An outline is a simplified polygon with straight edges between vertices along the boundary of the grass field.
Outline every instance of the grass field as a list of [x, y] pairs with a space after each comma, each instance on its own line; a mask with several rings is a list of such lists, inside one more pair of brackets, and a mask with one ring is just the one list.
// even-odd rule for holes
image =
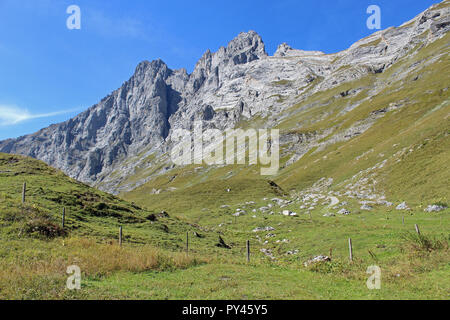
[[[257, 212], [233, 218], [230, 213], [236, 207], [244, 207], [249, 211], [270, 201], [261, 199], [252, 204], [232, 204], [227, 208], [209, 212], [209, 222], [199, 225], [187, 222], [187, 217], [168, 216], [153, 223], [141, 220], [150, 213], [124, 201], [91, 189], [68, 178], [38, 161], [22, 157], [1, 154], [2, 240], [0, 248], [0, 297], [4, 299], [135, 299], [344, 299], [348, 298], [367, 299], [415, 298], [446, 299], [449, 293], [449, 251], [448, 247], [449, 209], [434, 214], [412, 209], [406, 213], [378, 208], [371, 212], [359, 211], [357, 205], [347, 205], [352, 215], [321, 216], [328, 206], [319, 206], [308, 215], [304, 214], [294, 217]], [[127, 219], [120, 215], [102, 219], [85, 213], [81, 222], [65, 196], [75, 190], [94, 193], [109, 206], [115, 205], [130, 208]], [[70, 208], [66, 233], [55, 235], [46, 231], [20, 231], [31, 220], [45, 217], [40, 230], [45, 226], [55, 229], [60, 223], [60, 209], [63, 204]], [[65, 286], [67, 278], [66, 267], [75, 264], [82, 270], [82, 290], [68, 290]], [[382, 289], [368, 290], [366, 268], [371, 265], [378, 265], [382, 271]], [[305, 267], [304, 262], [319, 254], [328, 255], [332, 248], [332, 261]], [[21, 182], [26, 180], [29, 187], [24, 217], [21, 213]], [[117, 228], [120, 224], [124, 229], [124, 243], [121, 248], [117, 243]], [[349, 262], [347, 240], [350, 236], [353, 240], [354, 262]], [[186, 232], [191, 236], [189, 256], [183, 251]], [[219, 234], [232, 249], [215, 247]], [[247, 264], [245, 242], [250, 239], [251, 261]], [[275, 229], [269, 232], [253, 232], [253, 228], [271, 226]], [[59, 190], [61, 198], [44, 198], [45, 194]], [[419, 224], [423, 237], [414, 236], [414, 224]], [[260, 252], [264, 248], [272, 251], [274, 260]], [[158, 226], [159, 222], [169, 227], [165, 232]], [[256, 235], [269, 242], [265, 244], [257, 240]], [[294, 210], [297, 204], [293, 203], [285, 208]], [[287, 255], [287, 251], [299, 250], [297, 254]], [[270, 232], [275, 236], [265, 238]], [[84, 211], [90, 206], [85, 203]]]

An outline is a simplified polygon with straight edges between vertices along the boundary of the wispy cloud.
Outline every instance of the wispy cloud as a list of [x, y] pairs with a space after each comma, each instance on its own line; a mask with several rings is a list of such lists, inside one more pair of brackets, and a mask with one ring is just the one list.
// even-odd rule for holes
[[59, 115], [66, 114], [82, 110], [79, 108], [46, 113], [34, 114], [29, 112], [28, 110], [17, 107], [16, 106], [0, 105], [0, 126], [16, 125], [28, 120], [43, 118], [53, 117]]

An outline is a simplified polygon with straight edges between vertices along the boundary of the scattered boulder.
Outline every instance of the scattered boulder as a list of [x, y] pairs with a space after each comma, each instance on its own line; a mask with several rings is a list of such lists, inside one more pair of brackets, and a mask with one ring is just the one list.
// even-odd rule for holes
[[271, 201], [272, 201], [278, 204], [278, 205], [283, 204], [284, 200], [277, 198], [272, 198]]
[[282, 213], [282, 215], [287, 216], [297, 216], [297, 213], [293, 212], [289, 210], [283, 210]]
[[394, 204], [393, 203], [385, 200], [381, 200], [376, 203], [383, 205], [384, 205], [388, 207], [390, 207]]
[[444, 205], [434, 204], [432, 205], [428, 205], [428, 206], [424, 211], [429, 213], [434, 212], [438, 212], [443, 210], [447, 208], [448, 207]]
[[343, 208], [339, 210], [338, 213], [339, 214], [346, 215], [351, 214], [349, 213], [351, 212], [346, 209]]
[[276, 230], [272, 227], [269, 226], [265, 227], [258, 227], [254, 229], [253, 228], [253, 232], [271, 231]]
[[400, 204], [396, 206], [396, 210], [409, 210], [411, 209], [407, 206], [406, 202], [404, 202], [400, 203]]
[[271, 259], [274, 260], [275, 258], [272, 253], [270, 249], [267, 249], [263, 248], [259, 250]]
[[154, 187], [150, 193], [151, 194], [160, 194], [161, 192], [161, 190], [160, 189], [156, 189]]
[[329, 206], [331, 207], [337, 205], [339, 203], [339, 199], [337, 197], [331, 196], [327, 198], [331, 199], [330, 200], [330, 202]]
[[326, 213], [322, 216], [327, 217], [332, 217], [336, 215], [333, 213]]
[[304, 266], [308, 266], [315, 263], [326, 262], [332, 261], [331, 260], [331, 258], [327, 256], [321, 255], [315, 257], [314, 258], [309, 260], [304, 263]]
[[235, 216], [245, 215], [246, 213], [247, 212], [239, 208], [235, 210], [237, 211], [232, 215]]
[[360, 208], [361, 210], [365, 210], [369, 211], [373, 209], [373, 207], [367, 204], [363, 204]]

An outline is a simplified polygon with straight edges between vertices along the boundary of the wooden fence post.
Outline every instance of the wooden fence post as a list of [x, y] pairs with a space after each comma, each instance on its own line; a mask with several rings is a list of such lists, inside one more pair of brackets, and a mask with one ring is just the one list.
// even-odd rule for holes
[[247, 262], [250, 262], [250, 242], [248, 239], [246, 243], [246, 248]]
[[415, 229], [418, 235], [420, 235], [420, 230], [418, 225], [416, 223], [415, 225]]
[[119, 246], [122, 246], [122, 226], [120, 226], [119, 231]]
[[186, 252], [188, 255], [189, 251], [189, 232], [187, 232], [186, 235]]
[[26, 182], [23, 183], [22, 196], [22, 204], [24, 204], [26, 199]]
[[349, 251], [349, 257], [350, 261], [353, 261], [353, 257], [352, 246], [352, 242], [351, 238], [348, 239]]
[[65, 207], [63, 207], [62, 214], [62, 229], [64, 229], [65, 225]]

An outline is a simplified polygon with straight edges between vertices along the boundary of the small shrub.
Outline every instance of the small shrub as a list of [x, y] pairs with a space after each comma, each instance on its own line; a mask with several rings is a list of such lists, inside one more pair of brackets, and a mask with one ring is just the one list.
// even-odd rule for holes
[[50, 239], [66, 235], [66, 231], [59, 226], [50, 221], [44, 217], [37, 217], [27, 221], [24, 231], [28, 234], [32, 236], [37, 235], [40, 237], [42, 237]]
[[423, 251], [430, 252], [441, 249], [448, 248], [448, 244], [447, 240], [443, 239], [438, 239], [427, 236], [422, 234], [418, 234], [413, 232], [406, 232], [402, 237], [413, 250], [418, 251]]
[[108, 205], [107, 204], [103, 202], [98, 202], [100, 203], [96, 204], [95, 208], [98, 210], [103, 210], [108, 209]]
[[345, 268], [344, 264], [338, 261], [322, 261], [324, 262], [319, 262], [313, 263], [306, 267], [310, 271], [311, 271], [324, 274], [335, 273], [341, 273]]
[[150, 221], [157, 221], [157, 218], [155, 214], [151, 214], [147, 216], [146, 219]]

